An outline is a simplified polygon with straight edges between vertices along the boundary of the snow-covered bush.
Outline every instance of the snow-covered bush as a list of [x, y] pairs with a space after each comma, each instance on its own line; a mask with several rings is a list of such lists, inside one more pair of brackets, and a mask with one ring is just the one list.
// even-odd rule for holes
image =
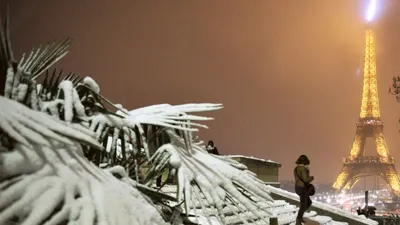
[[[54, 225], [63, 224], [136, 225], [181, 224], [187, 221], [180, 213], [190, 213], [194, 207], [193, 201], [202, 204], [203, 215], [210, 215], [203, 205], [211, 205], [217, 210], [214, 214], [221, 224], [228, 224], [224, 216], [223, 207], [228, 206], [236, 211], [246, 209], [261, 224], [268, 224], [268, 219], [272, 214], [267, 207], [261, 207], [252, 201], [249, 194], [265, 201], [267, 206], [272, 200], [267, 191], [263, 190], [263, 183], [246, 171], [244, 166], [223, 156], [210, 155], [193, 135], [198, 129], [208, 127], [194, 121], [210, 120], [211, 118], [190, 114], [206, 111], [216, 110], [222, 108], [222, 104], [189, 104], [174, 106], [167, 104], [155, 105], [130, 111], [102, 96], [99, 85], [90, 77], [81, 77], [75, 74], [66, 74], [53, 68], [51, 73], [48, 69], [68, 53], [71, 40], [56, 42], [34, 49], [28, 54], [18, 60], [14, 57], [9, 37], [8, 18], [4, 26], [0, 26], [0, 76], [5, 77], [4, 95], [0, 99], [0, 224], [21, 224], [28, 225], [39, 224]], [[152, 182], [167, 169], [179, 180], [175, 199], [152, 187]], [[149, 169], [144, 179], [139, 179], [139, 168], [145, 164]], [[249, 222], [247, 217], [236, 215], [245, 225]], [[182, 202], [184, 207], [180, 208]]]

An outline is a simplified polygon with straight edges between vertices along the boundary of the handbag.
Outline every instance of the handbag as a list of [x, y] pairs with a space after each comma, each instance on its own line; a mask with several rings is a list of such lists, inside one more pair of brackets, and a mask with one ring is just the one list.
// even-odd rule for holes
[[315, 193], [315, 186], [311, 183], [307, 183], [300, 177], [302, 176], [299, 176], [297, 169], [296, 167], [296, 174], [299, 179], [304, 183], [307, 190], [308, 196], [313, 196]]

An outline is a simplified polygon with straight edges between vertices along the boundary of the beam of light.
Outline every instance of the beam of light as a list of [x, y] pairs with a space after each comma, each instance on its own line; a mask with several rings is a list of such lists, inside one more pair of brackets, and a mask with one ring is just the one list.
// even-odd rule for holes
[[368, 22], [371, 22], [373, 20], [376, 13], [377, 4], [377, 0], [370, 0], [370, 1], [367, 12], [366, 18]]

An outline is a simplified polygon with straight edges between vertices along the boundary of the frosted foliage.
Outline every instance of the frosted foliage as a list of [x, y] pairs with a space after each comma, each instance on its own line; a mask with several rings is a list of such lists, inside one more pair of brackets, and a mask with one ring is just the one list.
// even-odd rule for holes
[[63, 92], [64, 98], [63, 104], [64, 106], [64, 120], [68, 123], [72, 121], [74, 111], [74, 109], [78, 117], [85, 117], [85, 111], [83, 106], [79, 98], [78, 94], [71, 81], [62, 81], [59, 86], [60, 90]]
[[108, 127], [112, 127], [116, 128], [121, 129], [124, 127], [124, 122], [122, 118], [114, 116], [115, 115], [108, 115], [99, 113], [89, 117], [90, 126], [89, 129], [96, 133], [96, 136], [99, 140], [103, 133]]
[[[154, 204], [140, 190], [144, 188], [129, 178], [127, 173], [121, 165], [103, 170], [88, 161], [83, 155], [82, 143], [98, 149], [103, 149], [98, 141], [107, 136], [108, 144], [105, 149], [110, 153], [115, 150], [122, 158], [122, 145], [129, 151], [137, 151], [137, 139], [132, 129], [138, 129], [145, 149], [146, 141], [142, 124], [162, 126], [170, 140], [169, 144], [162, 144], [150, 159], [151, 166], [146, 177], [150, 184], [151, 174], [157, 174], [167, 167], [171, 167], [171, 174], [177, 176], [179, 185], [176, 191], [177, 203], [184, 202], [184, 212], [200, 216], [196, 220], [202, 224], [230, 224], [234, 223], [253, 224], [267, 224], [271, 216], [279, 215], [279, 221], [283, 224], [288, 224], [293, 221], [295, 209], [288, 207], [273, 209], [277, 202], [271, 198], [263, 183], [243, 165], [227, 157], [208, 154], [200, 142], [193, 143], [192, 131], [197, 131], [197, 127], [206, 127], [191, 121], [212, 119], [207, 117], [188, 115], [188, 113], [219, 109], [221, 104], [190, 104], [175, 106], [164, 104], [128, 111], [119, 105], [117, 115], [105, 114], [98, 112], [89, 117], [85, 115], [81, 101], [71, 81], [62, 81], [58, 88], [63, 97], [42, 103], [42, 112], [29, 109], [16, 101], [0, 97], [0, 125], [1, 130], [15, 141], [12, 150], [0, 152], [1, 165], [0, 190], [0, 224], [12, 221], [22, 224], [62, 224], [66, 221], [70, 224], [144, 224], [167, 224]], [[76, 115], [90, 124], [87, 128], [71, 121]], [[170, 219], [173, 224], [182, 224], [182, 218], [175, 213]], [[320, 217], [324, 224], [336, 224], [325, 218]], [[232, 210], [233, 214], [226, 215], [227, 209]], [[58, 115], [62, 107], [64, 115]], [[61, 116], [66, 122], [60, 121]], [[240, 215], [239, 211], [247, 212]], [[178, 136], [175, 130], [180, 131]]]
[[31, 110], [23, 105], [16, 102], [0, 96], [0, 121], [1, 130], [19, 143], [28, 147], [32, 147], [35, 145], [39, 145], [48, 147], [52, 147], [52, 141], [62, 142], [69, 145], [75, 145], [73, 140], [77, 140], [98, 148], [102, 147], [94, 138], [90, 132], [82, 127], [80, 130], [78, 126], [68, 126], [64, 123], [40, 112]]
[[11, 65], [7, 71], [5, 90], [4, 98], [6, 97], [19, 102], [25, 102], [26, 105], [35, 110], [41, 109], [41, 111], [50, 113], [54, 117], [60, 119], [60, 108], [63, 107], [64, 114], [62, 116], [67, 123], [71, 122], [74, 115], [81, 118], [86, 116], [85, 111], [77, 92], [71, 81], [66, 80], [61, 82], [59, 85], [58, 96], [63, 95], [62, 99], [58, 98], [47, 102], [42, 103], [40, 98], [38, 96], [38, 90], [44, 88], [40, 85], [36, 86], [34, 80], [27, 79], [30, 75], [28, 70], [23, 68], [28, 68], [29, 64], [21, 60], [21, 62], [15, 71]]
[[[175, 169], [177, 169], [178, 186], [177, 191], [177, 202], [184, 200], [185, 206], [185, 211], [188, 212], [194, 207], [193, 201], [199, 201], [203, 205], [214, 204], [218, 212], [217, 217], [222, 224], [227, 224], [225, 216], [222, 212], [223, 204], [228, 201], [234, 199], [233, 206], [241, 205], [247, 209], [264, 223], [268, 223], [270, 217], [273, 213], [257, 206], [240, 191], [238, 187], [268, 202], [274, 202], [268, 192], [264, 191], [264, 187], [262, 183], [253, 176], [244, 171], [231, 166], [222, 159], [216, 156], [207, 153], [204, 148], [194, 145], [190, 146], [192, 150], [188, 153], [186, 149], [185, 141], [172, 130], [166, 130], [171, 140], [171, 145], [160, 147], [151, 159], [156, 166], [151, 167], [149, 171], [158, 170], [168, 163]], [[243, 222], [247, 220], [245, 217], [239, 217]], [[205, 198], [199, 197], [204, 194]], [[201, 210], [206, 211], [203, 206]], [[205, 211], [203, 215], [208, 215]]]
[[[84, 225], [97, 224], [108, 224], [112, 225], [127, 224], [140, 224], [151, 225], [166, 224], [155, 207], [145, 199], [135, 187], [135, 182], [129, 178], [119, 168], [103, 170], [95, 166], [83, 157], [81, 146], [75, 141], [84, 142], [98, 148], [102, 148], [94, 138], [94, 134], [87, 131], [83, 133], [42, 113], [31, 110], [13, 101], [0, 97], [1, 110], [0, 117], [0, 128], [12, 137], [17, 140], [12, 151], [0, 152], [1, 163], [0, 168], [0, 225], [12, 221], [25, 225], [42, 224], [49, 225], [62, 223], [69, 220], [69, 224], [80, 224]], [[112, 175], [113, 171], [123, 177], [120, 181]], [[34, 122], [40, 119], [40, 123]]]
[[[45, 225], [146, 225], [183, 224], [184, 218], [180, 212], [195, 215], [197, 222], [209, 224], [268, 224], [270, 216], [278, 216], [280, 222], [288, 224], [294, 221], [295, 208], [273, 200], [264, 184], [243, 165], [227, 157], [208, 154], [199, 138], [192, 133], [207, 127], [199, 122], [213, 119], [191, 114], [221, 109], [223, 105], [209, 103], [176, 105], [160, 104], [129, 111], [121, 105], [113, 103], [100, 95], [100, 86], [90, 76], [82, 79], [74, 74], [65, 77], [60, 73], [47, 76], [41, 84], [36, 84], [36, 78], [69, 52], [70, 39], [59, 43], [54, 42], [32, 50], [27, 57], [23, 56], [19, 63], [9, 63], [10, 59], [0, 56], [1, 64], [10, 66], [1, 76], [6, 76], [4, 97], [0, 97], [0, 224]], [[178, 186], [174, 192], [174, 198], [152, 188], [150, 184], [167, 169], [178, 181]], [[139, 160], [147, 160], [148, 171], [143, 180], [138, 178]], [[1, 33], [0, 49], [11, 52], [8, 37], [4, 38]], [[319, 217], [320, 221], [330, 224], [329, 218]], [[135, 170], [135, 182], [130, 175], [131, 169]], [[169, 206], [166, 199], [174, 204]], [[146, 157], [140, 155], [143, 150]]]
[[[260, 208], [266, 209], [276, 215], [279, 224], [284, 225], [295, 224], [297, 213], [299, 208], [295, 205], [292, 205], [282, 200], [276, 200], [272, 202], [255, 196], [248, 192], [244, 191], [244, 193], [250, 198], [252, 202]], [[264, 221], [258, 220], [258, 217], [252, 213], [245, 207], [239, 204], [235, 205], [230, 204], [230, 200], [224, 202], [224, 205], [221, 212], [225, 214], [226, 224], [230, 225], [241, 224], [247, 224], [242, 222], [243, 218], [248, 218], [248, 224], [258, 224], [262, 225], [266, 224]], [[190, 211], [190, 215], [196, 215], [196, 217], [191, 217], [190, 220], [201, 225], [223, 225], [216, 215], [219, 213], [213, 206], [212, 204], [204, 204], [204, 202], [195, 200], [191, 203], [196, 206]], [[311, 224], [332, 225], [345, 225], [348, 223], [334, 221], [331, 217], [318, 215], [315, 211], [311, 211], [304, 214], [305, 221]], [[177, 187], [174, 185], [167, 185], [161, 189], [164, 192], [173, 195], [176, 191]], [[364, 225], [369, 223], [360, 223]], [[203, 194], [201, 197], [205, 199]], [[202, 208], [206, 209], [203, 212]]]
[[[203, 121], [213, 119], [207, 117], [191, 115], [188, 115], [189, 112], [195, 112], [215, 110], [219, 109], [223, 106], [220, 104], [190, 104], [174, 106], [166, 104], [146, 107], [135, 110], [129, 112], [120, 105], [113, 105], [119, 109], [116, 114], [120, 116], [110, 115], [98, 113], [90, 116], [88, 120], [91, 124], [89, 129], [95, 132], [98, 139], [101, 139], [111, 128], [114, 129], [114, 134], [111, 142], [115, 144], [109, 144], [107, 148], [108, 152], [115, 151], [120, 152], [118, 145], [119, 141], [117, 140], [121, 133], [132, 140], [136, 139], [133, 129], [137, 128], [140, 134], [146, 155], [150, 158], [150, 154], [142, 124], [154, 125], [181, 130], [186, 132], [191, 131], [197, 131], [198, 129], [189, 127], [194, 126], [206, 127], [207, 126], [192, 122], [198, 120]], [[135, 144], [127, 142], [123, 145], [130, 146]]]
[[[24, 74], [23, 69], [19, 64], [16, 69], [15, 71], [13, 67], [14, 66], [9, 66], [7, 71], [5, 87], [4, 92], [4, 96], [11, 99], [21, 102], [24, 100], [28, 93], [28, 88], [29, 84], [25, 82], [23, 78], [29, 75], [28, 74]], [[36, 90], [34, 90], [33, 93], [36, 93]]]
[[177, 129], [188, 131], [198, 131], [197, 127], [207, 128], [207, 126], [200, 124], [192, 122], [197, 120], [200, 121], [211, 120], [212, 118], [186, 114], [188, 113], [208, 111], [216, 110], [222, 108], [222, 104], [215, 104], [205, 103], [203, 104], [187, 104], [174, 106], [167, 104], [163, 104], [150, 106], [130, 111], [128, 118], [131, 124], [138, 124], [138, 123], [155, 125]]
[[83, 79], [83, 83], [88, 86], [94, 91], [97, 93], [100, 93], [100, 88], [98, 84], [90, 77], [86, 77]]

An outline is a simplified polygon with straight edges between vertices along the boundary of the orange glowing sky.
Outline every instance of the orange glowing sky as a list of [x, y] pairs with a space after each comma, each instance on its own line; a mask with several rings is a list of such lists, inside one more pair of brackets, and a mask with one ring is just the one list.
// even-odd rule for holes
[[[362, 74], [357, 74], [358, 69], [362, 70], [364, 43], [364, 22], [367, 0], [309, 0], [305, 1], [291, 0], [272, 1], [258, 0], [245, 1], [235, 0], [216, 1], [212, 0], [194, 1], [175, 0], [171, 1], [131, 1], [127, 0], [109, 1], [81, 0], [61, 1], [39, 0], [34, 1], [6, 0], [10, 3], [13, 44], [17, 54], [55, 38], [72, 37], [74, 41], [72, 52], [57, 66], [65, 70], [91, 76], [99, 82], [103, 94], [113, 101], [132, 108], [159, 103], [220, 102], [226, 106], [223, 110], [206, 114], [217, 118], [208, 124], [211, 129], [199, 132], [204, 140], [213, 139], [221, 152], [225, 154], [243, 154], [270, 159], [282, 163], [280, 179], [291, 179], [294, 162], [300, 154], [308, 154], [312, 161], [311, 170], [317, 182], [333, 182], [342, 167], [342, 158], [349, 154], [360, 109]], [[400, 49], [400, 2], [396, 0], [381, 1], [377, 24], [377, 52], [381, 115], [384, 122], [386, 139], [392, 155], [400, 159], [399, 127], [400, 106], [387, 91], [393, 76], [399, 73]]]

